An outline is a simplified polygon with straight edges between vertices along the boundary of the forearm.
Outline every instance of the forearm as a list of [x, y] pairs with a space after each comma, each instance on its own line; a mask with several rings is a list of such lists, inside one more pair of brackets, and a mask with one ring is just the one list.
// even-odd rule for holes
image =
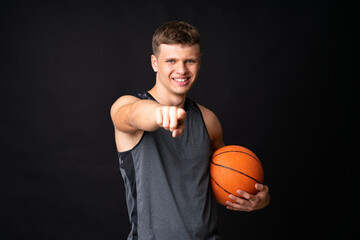
[[150, 100], [141, 100], [131, 105], [129, 109], [128, 119], [129, 123], [130, 126], [136, 129], [146, 131], [154, 131], [159, 128], [159, 126], [156, 122], [156, 109], [162, 106], [158, 103], [154, 101]]

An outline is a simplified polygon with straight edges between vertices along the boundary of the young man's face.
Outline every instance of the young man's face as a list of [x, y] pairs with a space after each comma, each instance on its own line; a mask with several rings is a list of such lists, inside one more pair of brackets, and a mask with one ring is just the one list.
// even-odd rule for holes
[[157, 72], [157, 84], [161, 84], [161, 86], [166, 88], [171, 94], [182, 95], [186, 94], [194, 83], [197, 77], [200, 67], [201, 57], [200, 48], [198, 44], [192, 45], [192, 46], [177, 44], [173, 45], [161, 44], [159, 54], [156, 58], [153, 54], [151, 57], [152, 66], [155, 72]]

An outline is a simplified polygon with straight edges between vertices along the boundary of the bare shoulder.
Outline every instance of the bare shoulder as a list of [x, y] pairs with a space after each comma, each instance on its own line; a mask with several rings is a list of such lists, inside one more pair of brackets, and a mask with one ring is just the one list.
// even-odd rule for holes
[[199, 108], [201, 111], [209, 136], [212, 143], [212, 149], [215, 150], [223, 146], [224, 146], [223, 140], [223, 136], [221, 124], [216, 114], [207, 108], [199, 104], [198, 103]]
[[210, 121], [219, 121], [217, 117], [214, 112], [207, 108], [199, 104], [197, 104], [199, 108], [200, 109], [203, 116], [205, 122]]
[[129, 95], [126, 95], [122, 96], [115, 101], [111, 107], [110, 114], [111, 114], [111, 118], [114, 120], [116, 114], [119, 109], [123, 106], [134, 103], [140, 100], [140, 99], [134, 96]]

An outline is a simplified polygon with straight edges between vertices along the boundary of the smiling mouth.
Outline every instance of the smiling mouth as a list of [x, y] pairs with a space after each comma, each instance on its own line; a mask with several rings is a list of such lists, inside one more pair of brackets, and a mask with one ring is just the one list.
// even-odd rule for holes
[[182, 78], [172, 78], [173, 81], [174, 79], [174, 81], [182, 83], [187, 81], [191, 78], [189, 77], [185, 77], [187, 78], [184, 77]]

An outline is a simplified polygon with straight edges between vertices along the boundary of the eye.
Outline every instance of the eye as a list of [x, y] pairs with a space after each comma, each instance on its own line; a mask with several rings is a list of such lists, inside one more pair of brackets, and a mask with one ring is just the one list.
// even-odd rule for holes
[[174, 59], [170, 59], [165, 62], [171, 63], [175, 63], [175, 60]]
[[185, 62], [189, 63], [195, 63], [195, 60], [192, 60], [190, 59]]

